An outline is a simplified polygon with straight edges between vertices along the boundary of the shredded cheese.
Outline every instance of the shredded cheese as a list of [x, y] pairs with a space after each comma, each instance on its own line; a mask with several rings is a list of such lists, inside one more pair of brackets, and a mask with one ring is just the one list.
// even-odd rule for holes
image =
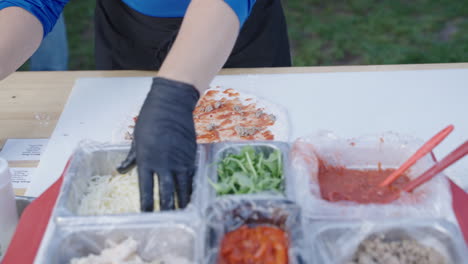
[[[137, 171], [134, 169], [127, 174], [107, 175], [96, 175], [91, 178], [86, 192], [80, 203], [78, 210], [78, 215], [97, 215], [114, 214], [133, 213], [140, 212], [140, 202]], [[157, 178], [155, 176], [154, 193], [154, 210], [159, 211], [159, 188]]]

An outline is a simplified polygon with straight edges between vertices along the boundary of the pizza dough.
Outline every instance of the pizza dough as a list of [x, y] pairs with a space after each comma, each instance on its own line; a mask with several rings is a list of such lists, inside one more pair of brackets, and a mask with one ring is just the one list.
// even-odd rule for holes
[[220, 87], [216, 87], [208, 90], [200, 100], [194, 112], [194, 118], [198, 143], [209, 143], [225, 141], [258, 140], [273, 140], [288, 141], [288, 136], [287, 115], [280, 107], [251, 95], [237, 91], [231, 88], [225, 89]]
[[[208, 89], [199, 101], [194, 111], [194, 119], [197, 137], [197, 143], [212, 143], [226, 141], [259, 140], [289, 141], [289, 125], [286, 111], [279, 106], [253, 95], [235, 90], [232, 88], [225, 88], [218, 86], [214, 88]], [[137, 113], [136, 111], [125, 118], [124, 122], [119, 127], [113, 134], [113, 142], [130, 142], [133, 138], [133, 132], [137, 118]]]

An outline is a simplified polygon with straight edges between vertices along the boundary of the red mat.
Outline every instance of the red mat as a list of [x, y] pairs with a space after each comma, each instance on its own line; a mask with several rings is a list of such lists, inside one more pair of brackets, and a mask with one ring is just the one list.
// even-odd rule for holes
[[[60, 190], [62, 180], [62, 176], [58, 181], [54, 183], [51, 187], [27, 207], [20, 220], [13, 239], [3, 261], [3, 264], [24, 264], [33, 263], [49, 220], [51, 213]], [[466, 242], [468, 243], [468, 194], [451, 181], [451, 187], [453, 195], [453, 207], [464, 236]]]

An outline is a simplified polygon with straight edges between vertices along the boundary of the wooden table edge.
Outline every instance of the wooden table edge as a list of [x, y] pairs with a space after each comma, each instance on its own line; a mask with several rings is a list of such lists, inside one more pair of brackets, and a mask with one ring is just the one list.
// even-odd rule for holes
[[[277, 74], [300, 73], [321, 73], [344, 72], [365, 72], [388, 71], [400, 71], [423, 70], [464, 69], [468, 68], [468, 63], [440, 63], [436, 64], [406, 64], [384, 65], [368, 65], [346, 66], [321, 66], [299, 67], [256, 68], [240, 68], [222, 69], [219, 74], [220, 75], [253, 74]], [[28, 76], [47, 75], [61, 75], [68, 78], [99, 77], [135, 77], [154, 76], [156, 71], [121, 70], [116, 71], [65, 71], [31, 72], [27, 71], [21, 72], [16, 72], [6, 79], [18, 77], [24, 78]]]

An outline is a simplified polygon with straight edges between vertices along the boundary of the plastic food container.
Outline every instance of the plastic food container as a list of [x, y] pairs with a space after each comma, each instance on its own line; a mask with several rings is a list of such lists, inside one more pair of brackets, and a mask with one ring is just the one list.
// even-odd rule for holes
[[0, 159], [0, 231], [0, 261], [4, 253], [7, 249], [16, 227], [18, 220], [18, 214], [15, 201], [15, 197], [11, 181], [11, 176], [8, 165], [7, 161], [1, 158]]
[[[448, 222], [431, 220], [437, 218], [450, 219], [453, 215], [449, 190], [445, 178], [438, 177], [434, 188], [424, 189], [420, 196], [427, 199], [424, 203], [402, 204], [380, 205], [358, 205], [351, 203], [331, 203], [317, 198], [311, 190], [314, 185], [309, 179], [310, 172], [301, 159], [291, 160], [289, 144], [280, 142], [251, 142], [247, 141], [199, 145], [197, 156], [197, 169], [191, 201], [187, 209], [161, 212], [86, 216], [77, 215], [77, 210], [91, 176], [112, 174], [115, 168], [125, 157], [130, 145], [112, 145], [82, 142], [71, 158], [56, 205], [39, 250], [35, 263], [68, 263], [73, 258], [99, 253], [105, 248], [106, 239], [117, 243], [130, 236], [138, 242], [138, 253], [146, 262], [170, 254], [184, 258], [195, 263], [217, 263], [222, 241], [226, 234], [243, 226], [271, 226], [279, 228], [286, 233], [289, 241], [288, 263], [340, 263], [349, 259], [361, 241], [375, 233], [391, 231], [396, 237], [405, 235], [409, 229], [409, 235], [424, 243], [441, 244], [441, 253], [454, 263], [463, 263], [466, 253], [464, 241], [460, 238], [458, 229]], [[254, 194], [217, 196], [208, 179], [217, 182], [217, 163], [230, 153], [238, 153], [243, 147], [251, 145], [255, 151], [267, 154], [277, 150], [281, 151], [283, 164], [284, 192], [265, 192]], [[334, 156], [339, 161], [346, 157], [347, 165], [371, 169], [379, 161], [383, 161], [382, 166], [396, 166], [412, 153], [408, 148], [414, 146], [401, 138], [384, 137], [384, 142], [365, 139], [349, 141], [341, 140], [339, 146], [347, 144], [363, 155], [350, 154]], [[428, 156], [417, 168], [423, 168], [432, 164]], [[334, 137], [331, 142], [320, 140], [320, 144], [337, 146]], [[408, 220], [405, 222], [395, 222], [396, 217]], [[371, 219], [385, 217], [385, 221]], [[352, 161], [352, 157], [365, 158]]]
[[140, 213], [97, 215], [78, 215], [77, 210], [80, 202], [86, 190], [89, 179], [94, 175], [107, 175], [112, 174], [117, 166], [126, 156], [129, 150], [129, 145], [109, 145], [85, 141], [81, 143], [72, 156], [68, 169], [64, 172], [64, 178], [58, 199], [42, 241], [35, 263], [68, 263], [72, 258], [88, 256], [90, 254], [98, 254], [106, 247], [106, 239], [118, 244], [126, 238], [131, 237], [138, 242], [138, 254], [146, 261], [150, 261], [157, 257], [163, 257], [169, 254], [187, 259], [192, 263], [198, 263], [204, 242], [201, 238], [203, 227], [200, 218], [200, 210], [201, 196], [197, 193], [203, 191], [199, 189], [197, 177], [203, 173], [205, 156], [204, 146], [199, 146], [197, 160], [198, 169], [194, 181], [194, 190], [190, 204], [185, 209], [181, 210], [147, 213]]
[[361, 242], [371, 236], [382, 234], [390, 241], [398, 241], [411, 238], [425, 246], [431, 247], [441, 254], [446, 260], [448, 264], [452, 264], [465, 263], [468, 258], [468, 250], [464, 241], [460, 234], [460, 230], [452, 223], [444, 220], [426, 219], [395, 221], [388, 220], [384, 222], [366, 221], [330, 221], [308, 222], [308, 228], [307, 232], [311, 234], [308, 238], [308, 246], [313, 253], [313, 263], [334, 264], [342, 264], [349, 263]]
[[[113, 175], [117, 174], [115, 169], [126, 156], [130, 148], [129, 144], [123, 145], [115, 145], [101, 144], [93, 142], [83, 141], [73, 154], [71, 158], [69, 167], [64, 174], [64, 179], [58, 199], [54, 214], [59, 221], [67, 221], [67, 218], [76, 217], [93, 220], [96, 216], [84, 215], [79, 215], [78, 210], [81, 200], [85, 195], [89, 183], [92, 176], [99, 175]], [[176, 211], [195, 211], [200, 208], [201, 198], [200, 194], [202, 186], [197, 185], [198, 179], [203, 174], [205, 154], [204, 147], [200, 146], [198, 150], [197, 161], [197, 172], [194, 179], [194, 186], [191, 201], [185, 209]], [[148, 215], [148, 213], [143, 214], [139, 213], [127, 213], [128, 216], [135, 216]], [[156, 212], [152, 214], [158, 214], [161, 212]], [[106, 219], [106, 217], [101, 217], [101, 219]]]
[[[288, 144], [284, 142], [268, 141], [245, 141], [243, 142], [226, 142], [209, 145], [209, 150], [208, 161], [206, 170], [209, 178], [212, 182], [217, 183], [218, 181], [218, 174], [217, 169], [220, 162], [230, 154], [239, 154], [244, 147], [250, 146], [254, 149], [256, 153], [263, 153], [266, 158], [271, 153], [276, 150], [280, 151], [282, 158], [283, 177], [282, 192], [272, 191], [267, 190], [257, 193], [248, 195], [261, 195], [265, 194], [270, 195], [276, 195], [284, 197], [293, 197], [294, 179], [290, 172], [289, 151], [290, 149]], [[204, 181], [200, 184], [207, 186], [207, 191], [205, 200], [212, 203], [217, 197], [230, 196], [233, 195], [217, 195], [215, 190], [208, 181], [207, 179], [203, 179]]]
[[205, 245], [205, 258], [203, 263], [216, 263], [219, 256], [220, 244], [226, 233], [233, 231], [244, 225], [252, 227], [260, 225], [274, 226], [279, 228], [287, 233], [289, 240], [289, 263], [293, 264], [298, 263], [304, 263], [303, 246], [303, 237], [300, 208], [292, 202], [276, 197], [269, 197], [247, 196], [242, 197], [238, 196], [233, 196], [220, 198], [208, 208], [205, 218], [206, 220]]
[[80, 225], [78, 222], [73, 225], [56, 225], [50, 233], [49, 240], [41, 246], [41, 250], [36, 258], [35, 263], [64, 264], [70, 263], [71, 259], [85, 257], [91, 254], [100, 254], [102, 250], [106, 248], [107, 241], [111, 241], [115, 243], [120, 243], [124, 240], [130, 237], [138, 243], [137, 251], [139, 256], [146, 261], [151, 261], [165, 257], [171, 259], [177, 257], [182, 258], [192, 263], [198, 263], [199, 253], [200, 251], [197, 232], [198, 226], [191, 223], [189, 219], [183, 220], [177, 217], [161, 217], [160, 219], [149, 222], [137, 224], [125, 221], [111, 225], [103, 225], [98, 223], [87, 225]]
[[[343, 139], [329, 132], [322, 132], [318, 134], [298, 139], [292, 148], [292, 165], [296, 174], [296, 200], [301, 204], [306, 215], [314, 219], [363, 219], [411, 217], [420, 218], [447, 218], [455, 222], [455, 218], [451, 204], [452, 199], [447, 178], [443, 175], [438, 175], [429, 182], [418, 188], [409, 194], [404, 194], [397, 200], [388, 204], [361, 204], [349, 201], [343, 201], [331, 202], [322, 198], [318, 178], [318, 169], [319, 159], [330, 165], [350, 169], [378, 169], [397, 168], [413, 154], [423, 142], [414, 138], [398, 135], [394, 133], [388, 133], [376, 136], [367, 136], [351, 139]], [[407, 174], [410, 179], [416, 178], [435, 163], [431, 155], [427, 155], [410, 168]]]

